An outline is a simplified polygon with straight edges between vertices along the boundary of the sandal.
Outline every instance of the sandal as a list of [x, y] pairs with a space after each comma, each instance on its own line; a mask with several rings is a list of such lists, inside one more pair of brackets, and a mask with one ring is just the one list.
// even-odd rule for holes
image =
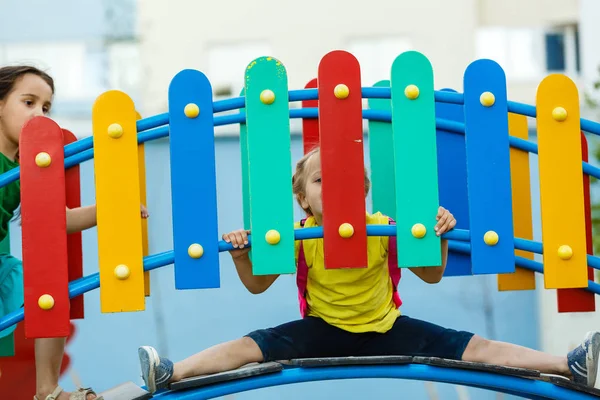
[[[80, 388], [76, 391], [71, 393], [69, 400], [87, 400], [87, 395], [90, 394], [97, 395], [91, 388]], [[51, 394], [47, 396], [44, 400], [56, 400], [63, 390], [60, 386], [57, 386], [55, 390]], [[101, 395], [94, 400], [105, 400]], [[36, 395], [33, 400], [39, 400]]]

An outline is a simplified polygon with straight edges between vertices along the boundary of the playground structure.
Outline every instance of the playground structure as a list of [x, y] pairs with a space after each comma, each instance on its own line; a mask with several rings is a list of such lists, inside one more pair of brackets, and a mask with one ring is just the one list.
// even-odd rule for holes
[[[600, 286], [593, 281], [593, 269], [600, 269], [600, 259], [592, 254], [589, 176], [600, 177], [600, 170], [587, 163], [587, 143], [582, 131], [600, 135], [600, 123], [579, 119], [579, 95], [573, 82], [561, 75], [549, 75], [539, 86], [535, 107], [507, 101], [505, 74], [493, 60], [476, 60], [465, 70], [463, 94], [448, 90], [434, 91], [432, 66], [424, 55], [411, 51], [399, 55], [391, 67], [391, 79], [362, 88], [359, 63], [349, 52], [335, 51], [323, 56], [316, 78], [304, 90], [288, 91], [286, 70], [278, 59], [261, 57], [247, 65], [243, 97], [213, 102], [211, 85], [204, 73], [184, 69], [170, 82], [169, 113], [141, 119], [128, 95], [114, 90], [99, 96], [93, 110], [93, 137], [75, 141], [73, 135], [42, 116], [26, 124], [21, 135], [21, 166], [0, 176], [0, 186], [21, 179], [25, 307], [0, 319], [0, 331], [24, 320], [27, 338], [67, 336], [71, 318], [83, 318], [83, 293], [100, 287], [101, 312], [140, 312], [149, 293], [149, 270], [174, 263], [176, 289], [219, 288], [219, 253], [232, 247], [218, 238], [214, 126], [240, 123], [243, 188], [244, 226], [250, 229], [254, 274], [291, 274], [295, 272], [294, 240], [324, 237], [326, 268], [359, 268], [366, 265], [366, 236], [395, 236], [399, 268], [440, 264], [440, 238], [432, 234], [438, 205], [451, 209], [457, 220], [456, 228], [442, 236], [450, 241], [446, 277], [497, 273], [499, 290], [535, 290], [534, 272], [543, 273], [545, 289], [558, 289], [558, 312], [595, 312], [594, 294], [600, 294]], [[385, 377], [450, 382], [535, 398], [585, 399], [600, 396], [600, 392], [534, 371], [415, 357], [380, 357], [312, 360], [288, 360], [180, 382], [154, 398], [210, 398], [256, 388], [312, 380]], [[148, 256], [147, 227], [140, 217], [139, 205], [146, 202], [143, 142], [169, 135], [170, 142], [174, 251]], [[294, 230], [289, 118], [303, 118], [304, 152], [320, 144], [323, 176], [323, 208], [328, 211], [323, 227]], [[81, 235], [67, 235], [65, 208], [79, 205], [78, 163], [94, 158], [98, 229], [99, 274], [81, 277]], [[363, 117], [369, 120], [369, 146], [373, 209], [395, 218], [396, 226], [369, 226], [365, 225]], [[543, 244], [533, 241], [529, 153], [538, 153]], [[527, 116], [537, 119], [538, 146], [528, 140]], [[150, 396], [137, 386], [131, 390], [142, 398]], [[302, 109], [290, 109], [289, 102], [303, 101]], [[533, 254], [544, 254], [543, 264], [533, 261]], [[222, 116], [213, 114], [238, 109], [240, 113]], [[368, 109], [362, 109], [362, 98], [368, 98]]]

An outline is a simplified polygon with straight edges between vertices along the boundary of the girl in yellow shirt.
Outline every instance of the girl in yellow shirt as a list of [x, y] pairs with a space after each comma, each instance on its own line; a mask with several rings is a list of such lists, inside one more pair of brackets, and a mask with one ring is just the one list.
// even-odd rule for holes
[[[169, 383], [189, 377], [232, 370], [249, 363], [301, 358], [400, 355], [434, 357], [533, 369], [546, 373], [561, 375], [583, 384], [593, 387], [595, 383], [600, 345], [600, 332], [590, 332], [579, 347], [564, 356], [556, 356], [508, 343], [488, 340], [469, 332], [454, 330], [402, 315], [398, 309], [400, 302], [396, 290], [397, 278], [392, 277], [397, 268], [390, 268], [392, 244], [388, 237], [368, 237], [368, 268], [354, 269], [324, 269], [323, 239], [313, 239], [296, 242], [299, 291], [302, 319], [271, 328], [254, 331], [242, 338], [211, 347], [175, 364], [171, 360], [159, 356], [154, 347], [144, 346], [138, 349], [143, 378], [150, 392], [167, 387]], [[322, 225], [321, 176], [320, 151], [315, 149], [298, 161], [293, 181], [294, 192], [298, 202], [307, 214], [307, 219], [297, 225], [307, 227]], [[238, 230], [222, 236], [235, 247], [231, 254], [241, 281], [252, 294], [262, 293], [270, 287], [279, 275], [254, 276], [248, 253], [248, 231]], [[447, 261], [448, 243], [442, 238], [442, 266], [410, 268], [412, 272], [427, 283], [437, 283], [442, 279]], [[440, 206], [437, 217], [436, 234], [441, 235], [454, 228], [456, 221], [449, 211]], [[366, 216], [367, 224], [389, 224], [391, 219], [379, 213]], [[365, 172], [365, 197], [370, 185]]]

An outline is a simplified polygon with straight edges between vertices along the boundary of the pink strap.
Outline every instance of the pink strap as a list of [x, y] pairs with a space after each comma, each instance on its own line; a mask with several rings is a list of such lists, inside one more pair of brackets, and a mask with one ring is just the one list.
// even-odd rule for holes
[[[303, 241], [300, 241], [298, 258], [297, 269], [297, 275], [298, 297], [300, 309], [300, 313], [302, 318], [306, 317], [308, 309], [308, 305], [306, 299], [306, 288], [307, 282], [308, 268], [305, 257], [303, 247]], [[304, 226], [306, 219], [300, 221], [302, 227]]]
[[[393, 301], [397, 308], [402, 305], [402, 301], [400, 297], [397, 289], [401, 276], [401, 270], [398, 266], [397, 259], [397, 243], [396, 236], [389, 236], [388, 255], [388, 262], [389, 274], [392, 281], [393, 287]], [[391, 218], [389, 218], [389, 225], [396, 225], [395, 221]]]

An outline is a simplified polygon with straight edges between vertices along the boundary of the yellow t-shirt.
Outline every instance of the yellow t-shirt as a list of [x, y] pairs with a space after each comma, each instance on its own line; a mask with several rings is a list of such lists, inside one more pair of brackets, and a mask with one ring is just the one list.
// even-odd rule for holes
[[[308, 239], [303, 241], [303, 248], [308, 269], [306, 293], [306, 298], [309, 310], [308, 315], [321, 318], [329, 324], [354, 333], [371, 332], [384, 333], [390, 329], [400, 314], [393, 301], [393, 289], [388, 268], [388, 237], [368, 236], [368, 268], [325, 269], [324, 264], [323, 239]], [[389, 224], [389, 218], [378, 212], [372, 215], [367, 213], [365, 222], [369, 225], [379, 224], [384, 225]], [[309, 216], [303, 227], [317, 227], [315, 219]], [[296, 259], [297, 261], [300, 241], [296, 241]], [[298, 221], [296, 228], [301, 227]]]

